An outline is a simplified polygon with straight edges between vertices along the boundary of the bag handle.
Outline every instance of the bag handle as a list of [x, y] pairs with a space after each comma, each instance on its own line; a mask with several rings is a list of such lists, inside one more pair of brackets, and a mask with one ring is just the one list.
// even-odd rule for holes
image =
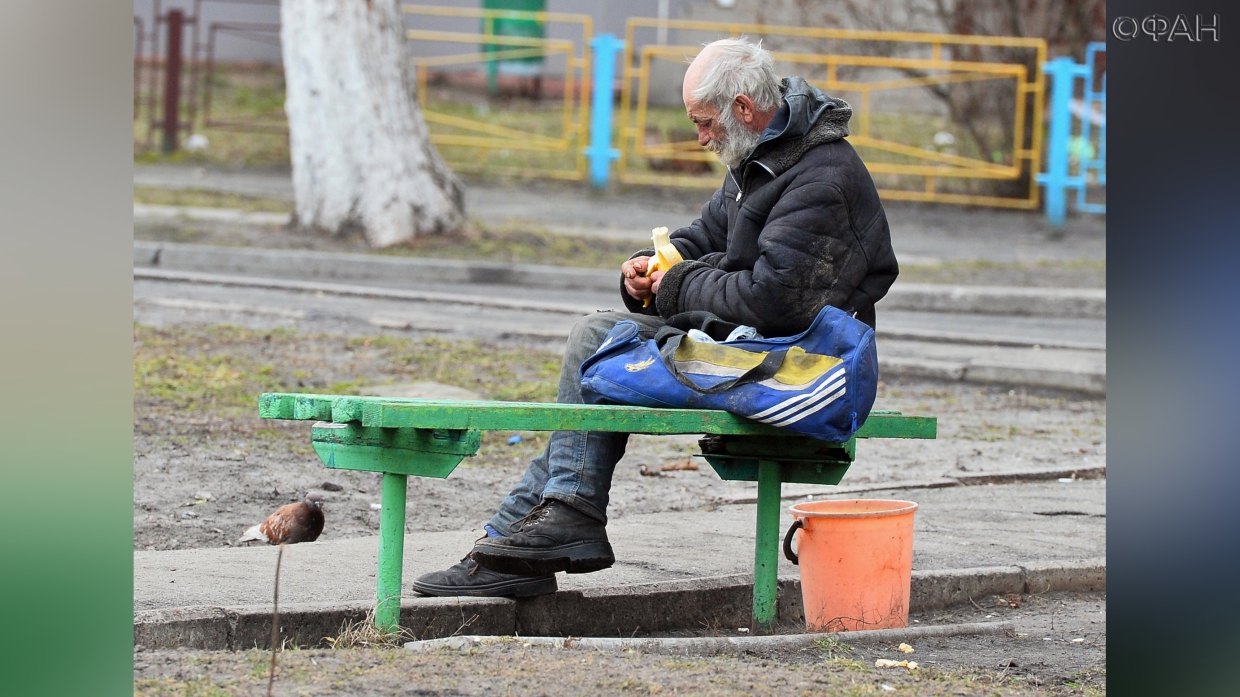
[[785, 557], [794, 565], [799, 565], [799, 556], [792, 550], [792, 543], [795, 532], [799, 529], [804, 528], [804, 524], [802, 519], [796, 519], [785, 535], [783, 543], [783, 552]]
[[660, 350], [660, 355], [667, 370], [683, 385], [701, 394], [717, 394], [741, 385], [769, 379], [780, 369], [788, 349], [769, 351], [762, 362], [740, 375], [708, 388], [697, 385], [687, 376], [681, 373], [674, 360], [674, 355], [685, 335], [671, 336]]

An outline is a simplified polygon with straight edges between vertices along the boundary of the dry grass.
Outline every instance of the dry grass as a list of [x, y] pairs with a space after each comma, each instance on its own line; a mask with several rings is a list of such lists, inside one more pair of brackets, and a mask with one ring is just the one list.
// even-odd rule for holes
[[325, 637], [324, 641], [333, 649], [387, 648], [401, 647], [404, 643], [419, 640], [417, 636], [407, 629], [402, 627], [396, 632], [382, 633], [375, 627], [375, 613], [371, 609], [363, 620], [356, 622], [347, 622], [342, 625], [340, 632], [336, 637]]
[[235, 209], [250, 212], [292, 213], [294, 202], [286, 199], [236, 194], [224, 192], [189, 189], [166, 189], [154, 187], [134, 186], [134, 204], [143, 204], [190, 207]]

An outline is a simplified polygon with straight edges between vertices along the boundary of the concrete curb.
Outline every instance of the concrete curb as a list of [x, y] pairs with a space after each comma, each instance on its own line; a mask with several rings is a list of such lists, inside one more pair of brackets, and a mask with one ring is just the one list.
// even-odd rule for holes
[[135, 218], [160, 219], [180, 219], [260, 225], [288, 225], [291, 220], [291, 213], [249, 212], [235, 209], [134, 204], [133, 214]]
[[1002, 363], [976, 359], [966, 363], [916, 358], [879, 356], [880, 374], [884, 377], [905, 377], [924, 378], [954, 382], [991, 383], [1020, 385], [1065, 390], [1100, 396], [1106, 396], [1106, 371], [1077, 370]]
[[900, 283], [892, 288], [878, 305], [879, 310], [903, 310], [999, 314], [1013, 316], [1041, 316], [1106, 319], [1106, 289], [1077, 289], [989, 286], [947, 286], [936, 284]]
[[294, 250], [243, 248], [163, 242], [158, 243], [134, 241], [134, 267], [156, 267], [160, 269], [286, 278], [308, 281], [407, 284], [412, 278], [422, 283], [508, 285], [566, 290], [620, 291], [620, 275], [593, 269], [509, 264], [440, 259]]
[[[985, 473], [926, 480], [913, 480], [849, 486], [836, 486], [825, 492], [820, 485], [785, 484], [780, 500], [791, 501], [798, 500], [810, 495], [824, 499], [876, 491], [897, 491], [991, 485], [1011, 484], [1015, 483], [1055, 481], [1061, 479], [1083, 480], [1106, 479], [1106, 465], [1092, 467], [1025, 470], [1002, 473]], [[719, 505], [753, 504], [757, 502], [756, 495], [715, 498]]]
[[[136, 279], [156, 280], [213, 285], [257, 288], [371, 298], [414, 301], [489, 307], [542, 312], [580, 316], [590, 314], [596, 310], [586, 305], [575, 306], [562, 303], [552, 303], [529, 300], [480, 295], [417, 290], [381, 288], [376, 286], [354, 285], [285, 279], [272, 279], [250, 276], [239, 276], [189, 271], [174, 271], [157, 268], [135, 268], [133, 274]], [[202, 307], [202, 302], [188, 301]]]
[[[360, 282], [402, 284], [412, 279], [430, 283], [461, 283], [507, 285], [567, 290], [587, 290], [611, 293], [619, 291], [619, 273], [605, 270], [360, 254], [200, 245], [179, 243], [134, 241], [134, 266], [177, 270], [289, 278], [311, 281]], [[897, 284], [879, 304], [879, 310], [923, 311], [1105, 319], [1106, 290], [937, 285], [933, 284]]]
[[[528, 599], [488, 598], [410, 598], [402, 601], [401, 624], [419, 639], [433, 639], [462, 634], [465, 629], [482, 634], [534, 636], [623, 636], [638, 633], [749, 626], [752, 598], [752, 576], [740, 575], [567, 591]], [[913, 572], [910, 608], [914, 611], [947, 607], [990, 595], [1068, 591], [1082, 592], [1106, 590], [1106, 562], [1104, 558], [1076, 561], [1044, 562], [1015, 566]], [[193, 648], [211, 650], [233, 650], [268, 646], [271, 632], [270, 606], [215, 607], [211, 606], [144, 611], [134, 613], [134, 642], [149, 648]], [[372, 606], [367, 603], [329, 604], [288, 604], [280, 607], [281, 635], [294, 644], [307, 647], [321, 644], [324, 637], [337, 636], [345, 623], [363, 621]], [[798, 577], [786, 577], [779, 580], [778, 616], [781, 622], [804, 622]]]
[[1056, 591], [1089, 592], [1106, 590], [1106, 567], [1105, 558], [1072, 562], [1040, 562], [1019, 566], [1008, 566], [928, 572], [913, 571], [913, 599], [909, 602], [913, 610], [944, 608], [965, 603], [989, 595], [1040, 593]]
[[967, 623], [953, 625], [929, 625], [901, 628], [844, 632], [732, 637], [614, 638], [471, 636], [460, 636], [406, 643], [404, 648], [418, 652], [427, 652], [445, 649], [460, 651], [485, 649], [488, 645], [507, 644], [529, 647], [595, 650], [631, 650], [651, 654], [680, 655], [710, 655], [753, 651], [798, 650], [809, 648], [816, 642], [826, 639], [846, 639], [852, 643], [881, 641], [892, 642], [902, 639], [914, 640], [929, 637], [977, 635], [995, 635], [1014, 632], [1015, 623], [1007, 622]]
[[[271, 630], [271, 606], [244, 605], [229, 608], [216, 606], [196, 606], [134, 612], [134, 642], [148, 648], [195, 648], [207, 650], [239, 650], [270, 646]], [[516, 602], [503, 598], [414, 598], [401, 601], [401, 626], [417, 636], [449, 636], [467, 627], [471, 630], [496, 633], [511, 633], [516, 621]], [[280, 605], [280, 630], [284, 640], [300, 646], [319, 646], [323, 637], [337, 637], [347, 624], [364, 622], [373, 605], [353, 603], [331, 604], [309, 603], [291, 603]]]

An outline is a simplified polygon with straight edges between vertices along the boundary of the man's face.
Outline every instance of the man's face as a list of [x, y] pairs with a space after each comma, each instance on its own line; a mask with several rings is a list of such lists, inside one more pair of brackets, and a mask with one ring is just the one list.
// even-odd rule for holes
[[727, 138], [725, 129], [719, 119], [720, 113], [719, 109], [712, 105], [695, 102], [689, 102], [686, 107], [688, 117], [696, 126], [699, 145], [708, 148], [719, 155], [722, 144]]
[[686, 103], [687, 116], [696, 125], [699, 145], [708, 148], [728, 167], [736, 167], [754, 150], [760, 137], [760, 133], [752, 131], [732, 113], [723, 113], [713, 105], [689, 99]]

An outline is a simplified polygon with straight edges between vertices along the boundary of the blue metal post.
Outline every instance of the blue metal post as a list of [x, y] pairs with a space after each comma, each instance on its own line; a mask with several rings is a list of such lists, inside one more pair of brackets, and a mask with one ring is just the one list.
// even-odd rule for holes
[[[1097, 42], [1089, 44], [1085, 65], [1078, 64], [1068, 57], [1060, 57], [1043, 65], [1043, 71], [1052, 77], [1050, 130], [1047, 154], [1047, 172], [1037, 175], [1037, 181], [1046, 187], [1046, 210], [1048, 221], [1053, 227], [1061, 227], [1065, 222], [1067, 203], [1067, 189], [1077, 189], [1077, 211], [1088, 213], [1105, 213], [1105, 204], [1086, 202], [1086, 192], [1091, 168], [1099, 173], [1099, 183], [1105, 186], [1106, 129], [1105, 125], [1106, 91], [1105, 72], [1102, 77], [1102, 91], [1098, 92], [1093, 89], [1096, 54], [1105, 50], [1105, 43]], [[1085, 80], [1082, 121], [1078, 142], [1085, 143], [1078, 156], [1077, 174], [1071, 172], [1072, 120], [1071, 105], [1077, 78]], [[1094, 106], [1096, 102], [1102, 106], [1102, 120], [1099, 127], [1100, 145], [1096, 154], [1091, 157], [1087, 153], [1091, 150], [1092, 122], [1095, 117]]]
[[609, 178], [611, 162], [620, 156], [620, 151], [612, 147], [613, 93], [616, 53], [623, 48], [625, 43], [608, 34], [600, 34], [591, 41], [594, 62], [593, 81], [592, 110], [589, 147], [585, 148], [585, 155], [590, 161], [590, 178], [594, 187], [601, 189], [606, 187]]
[[1066, 217], [1066, 189], [1069, 185], [1069, 154], [1072, 116], [1070, 107], [1076, 75], [1084, 69], [1068, 57], [1060, 57], [1044, 64], [1043, 69], [1052, 79], [1050, 129], [1047, 158], [1047, 172], [1038, 176], [1038, 181], [1046, 187], [1046, 212], [1049, 223], [1055, 227], [1062, 227]]
[[1082, 120], [1081, 137], [1086, 143], [1091, 143], [1091, 128], [1095, 113], [1094, 104], [1101, 105], [1101, 122], [1099, 126], [1099, 147], [1094, 157], [1079, 163], [1079, 185], [1077, 189], [1077, 209], [1082, 212], [1095, 213], [1105, 213], [1105, 204], [1087, 203], [1086, 196], [1090, 169], [1097, 171], [1099, 184], [1106, 186], [1106, 73], [1102, 74], [1102, 88], [1101, 92], [1093, 90], [1096, 68], [1096, 57], [1099, 52], [1105, 52], [1106, 46], [1104, 42], [1092, 42], [1087, 47], [1084, 76], [1085, 85], [1084, 98], [1085, 116]]

